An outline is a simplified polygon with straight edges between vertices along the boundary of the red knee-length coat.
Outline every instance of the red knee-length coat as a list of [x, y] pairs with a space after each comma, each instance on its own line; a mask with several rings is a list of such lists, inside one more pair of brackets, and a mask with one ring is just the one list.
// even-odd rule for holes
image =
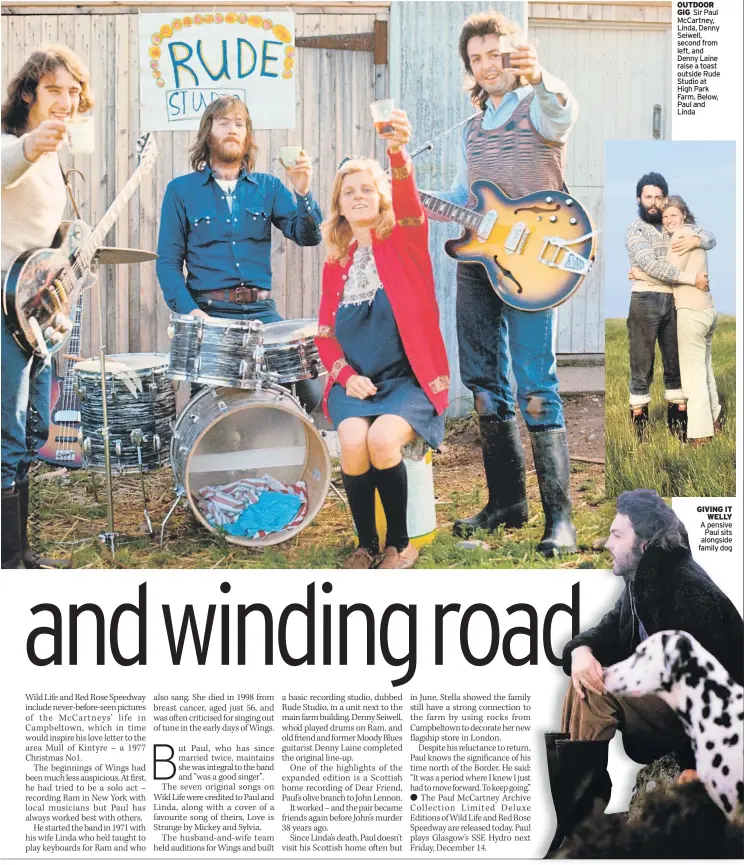
[[[405, 150], [390, 154], [393, 204], [396, 223], [391, 233], [382, 240], [373, 234], [372, 249], [379, 278], [389, 299], [407, 358], [418, 381], [439, 415], [448, 405], [449, 369], [445, 347], [439, 325], [439, 313], [428, 246], [428, 222], [416, 188], [412, 163]], [[329, 392], [336, 382], [345, 387], [351, 376], [358, 373], [346, 360], [343, 348], [335, 336], [334, 322], [351, 263], [351, 255], [346, 263], [326, 262], [323, 271], [318, 333], [315, 340], [321, 360], [329, 374], [323, 401], [324, 414], [330, 419], [327, 405]]]

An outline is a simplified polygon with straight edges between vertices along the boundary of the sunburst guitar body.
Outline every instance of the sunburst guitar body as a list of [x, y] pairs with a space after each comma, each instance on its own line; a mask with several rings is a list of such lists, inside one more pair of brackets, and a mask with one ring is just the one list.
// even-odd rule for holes
[[477, 203], [471, 208], [458, 206], [428, 193], [419, 193], [426, 209], [463, 225], [465, 232], [460, 238], [447, 241], [445, 247], [447, 254], [462, 263], [478, 263], [484, 267], [494, 289], [504, 302], [515, 308], [527, 311], [537, 311], [554, 307], [566, 301], [578, 290], [596, 258], [597, 231], [588, 212], [572, 195], [562, 191], [541, 191], [516, 199], [509, 198], [497, 185], [481, 179], [470, 186]]

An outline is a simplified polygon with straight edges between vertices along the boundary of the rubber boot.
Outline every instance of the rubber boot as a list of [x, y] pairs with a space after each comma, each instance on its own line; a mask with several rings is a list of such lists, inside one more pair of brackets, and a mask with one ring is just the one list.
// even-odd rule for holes
[[502, 525], [513, 528], [521, 527], [528, 520], [528, 509], [526, 491], [526, 477], [524, 453], [519, 433], [517, 421], [499, 421], [494, 415], [484, 415], [479, 418], [483, 459], [489, 496], [487, 505], [474, 517], [455, 520], [453, 534], [466, 538], [480, 528], [490, 532]]
[[530, 432], [534, 460], [545, 519], [545, 529], [542, 539], [537, 547], [537, 551], [548, 557], [576, 552], [576, 531], [571, 520], [571, 506], [569, 482], [570, 476], [570, 464], [566, 428]]
[[1, 549], [2, 569], [24, 569], [22, 554], [20, 527], [19, 500], [18, 488], [13, 488], [2, 491], [2, 507], [0, 528], [1, 534]]
[[71, 569], [71, 559], [51, 559], [40, 556], [33, 551], [30, 546], [28, 536], [29, 492], [29, 479], [16, 484], [19, 498], [19, 516], [21, 549], [24, 566], [28, 569]]
[[549, 732], [544, 734], [549, 782], [552, 800], [556, 814], [556, 830], [545, 858], [550, 858], [559, 847], [565, 837], [562, 828], [560, 818], [560, 790], [557, 751], [557, 741], [570, 739], [568, 733]]
[[612, 786], [607, 767], [609, 741], [581, 741], [560, 740], [556, 741], [557, 777], [559, 790], [558, 805], [558, 823], [564, 839], [553, 849], [557, 850], [563, 840], [570, 838], [573, 832], [594, 810], [597, 799], [601, 802], [604, 810], [609, 802]]
[[682, 406], [676, 403], [668, 403], [667, 410], [667, 423], [670, 433], [679, 439], [683, 443], [687, 441], [687, 409], [686, 404]]
[[630, 412], [630, 417], [633, 424], [638, 441], [642, 443], [647, 440], [649, 427], [649, 408], [647, 404], [643, 406], [631, 407]]

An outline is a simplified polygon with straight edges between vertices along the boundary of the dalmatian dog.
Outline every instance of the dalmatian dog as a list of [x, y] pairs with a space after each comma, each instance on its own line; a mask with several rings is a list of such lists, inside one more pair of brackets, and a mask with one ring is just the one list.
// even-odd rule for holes
[[654, 692], [675, 711], [683, 725], [695, 753], [697, 773], [708, 794], [730, 820], [737, 809], [744, 806], [744, 689], [733, 680], [718, 660], [687, 632], [667, 630], [655, 633], [639, 645], [632, 656], [604, 670], [604, 684], [608, 692], [619, 695], [638, 696]]

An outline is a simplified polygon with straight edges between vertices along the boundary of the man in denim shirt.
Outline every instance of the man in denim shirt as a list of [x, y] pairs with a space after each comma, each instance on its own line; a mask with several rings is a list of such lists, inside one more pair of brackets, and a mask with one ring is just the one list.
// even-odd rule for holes
[[[472, 394], [479, 417], [484, 465], [489, 496], [486, 506], [475, 516], [454, 521], [453, 533], [465, 536], [478, 529], [495, 530], [498, 526], [519, 527], [528, 520], [524, 453], [517, 425], [515, 403], [519, 406], [529, 431], [545, 519], [545, 530], [537, 550], [548, 557], [576, 550], [576, 534], [572, 522], [569, 490], [570, 466], [563, 409], [558, 387], [554, 342], [555, 310], [523, 311], [504, 304], [493, 289], [484, 268], [480, 264], [457, 263], [457, 329], [461, 378]], [[515, 45], [508, 56], [502, 55], [500, 37], [510, 36], [518, 42], [517, 26], [497, 12], [473, 13], [463, 24], [458, 45], [465, 69], [472, 79], [471, 100], [480, 111], [464, 127], [459, 173], [451, 190], [437, 195], [461, 206], [475, 204], [470, 185], [481, 178], [496, 184], [513, 199], [541, 190], [562, 188], [565, 145], [579, 110], [566, 85], [542, 68], [533, 45]], [[508, 378], [511, 369], [517, 381], [516, 402]]]
[[[277, 226], [285, 236], [301, 246], [319, 245], [321, 213], [309, 190], [312, 173], [311, 161], [304, 153], [287, 172], [296, 194], [296, 200], [280, 180], [270, 175], [253, 172], [257, 152], [249, 111], [237, 97], [222, 97], [210, 103], [203, 115], [196, 141], [190, 152], [193, 172], [170, 181], [163, 199], [158, 247], [157, 276], [168, 307], [178, 314], [271, 322], [281, 321], [271, 294], [271, 224]], [[297, 388], [305, 405], [319, 402], [320, 393], [311, 397], [303, 391], [316, 389], [311, 381]]]

